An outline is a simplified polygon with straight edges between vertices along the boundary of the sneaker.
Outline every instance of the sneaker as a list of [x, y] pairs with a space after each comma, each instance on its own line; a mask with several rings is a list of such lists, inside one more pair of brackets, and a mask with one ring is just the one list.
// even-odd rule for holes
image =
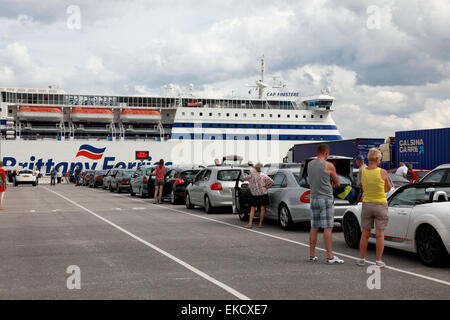
[[318, 257], [316, 256], [311, 257], [313, 256], [311, 256], [306, 260], [310, 262], [314, 262], [318, 261]]
[[386, 265], [384, 262], [380, 261], [376, 261], [376, 266], [381, 267], [379, 268], [383, 268], [387, 266]]
[[345, 261], [341, 259], [336, 256], [334, 256], [333, 259], [331, 259], [327, 258], [327, 264], [343, 264], [344, 262]]
[[357, 265], [360, 266], [365, 266], [365, 259], [360, 259], [357, 261]]

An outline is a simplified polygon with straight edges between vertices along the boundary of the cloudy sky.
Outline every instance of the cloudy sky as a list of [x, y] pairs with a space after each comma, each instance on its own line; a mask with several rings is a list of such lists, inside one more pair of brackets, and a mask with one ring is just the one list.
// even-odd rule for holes
[[74, 93], [133, 94], [164, 95], [166, 86], [170, 83], [183, 92], [192, 82], [198, 95], [229, 97], [230, 95], [248, 97], [248, 88], [259, 76], [259, 56], [265, 55], [267, 79], [277, 76], [286, 81], [291, 91], [299, 91], [305, 96], [319, 93], [322, 88], [330, 87], [335, 100], [334, 118], [344, 138], [365, 137], [386, 137], [399, 130], [442, 127], [450, 127], [450, 0], [369, 0], [307, 0], [250, 1], [244, 0], [126, 1], [0, 0], [0, 87], [45, 87], [55, 85]]

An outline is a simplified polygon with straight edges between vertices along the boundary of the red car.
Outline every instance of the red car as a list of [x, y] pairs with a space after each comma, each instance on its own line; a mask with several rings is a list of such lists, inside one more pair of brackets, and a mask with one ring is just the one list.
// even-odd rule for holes
[[[406, 179], [407, 179], [412, 183], [416, 181], [418, 181], [424, 177], [430, 170], [424, 169], [408, 169], [408, 171]], [[396, 169], [392, 169], [391, 172], [395, 174], [395, 172], [398, 170]]]

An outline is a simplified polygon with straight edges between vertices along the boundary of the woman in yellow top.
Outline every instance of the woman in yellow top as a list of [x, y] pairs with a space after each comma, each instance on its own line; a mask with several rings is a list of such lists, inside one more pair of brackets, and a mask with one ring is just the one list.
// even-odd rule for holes
[[386, 170], [379, 168], [382, 156], [379, 150], [372, 148], [368, 154], [369, 165], [361, 173], [361, 183], [363, 190], [363, 200], [361, 218], [361, 222], [362, 234], [360, 242], [360, 249], [361, 259], [357, 261], [359, 266], [365, 266], [365, 256], [371, 231], [375, 223], [376, 233], [376, 265], [380, 267], [385, 267], [385, 263], [380, 260], [384, 250], [384, 230], [386, 229], [388, 221], [388, 208], [386, 194], [392, 188]]

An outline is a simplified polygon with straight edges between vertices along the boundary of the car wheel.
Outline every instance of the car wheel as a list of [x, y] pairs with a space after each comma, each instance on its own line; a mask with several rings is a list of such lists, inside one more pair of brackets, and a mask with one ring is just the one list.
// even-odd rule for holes
[[114, 190], [111, 184], [109, 187], [109, 191], [111, 192], [115, 191]]
[[361, 237], [361, 229], [357, 219], [354, 214], [349, 214], [344, 217], [343, 224], [343, 228], [345, 241], [350, 248], [354, 248], [355, 249], [359, 248], [359, 245]]
[[116, 194], [117, 193], [121, 193], [121, 190], [118, 185], [117, 185], [115, 189]]
[[130, 186], [130, 196], [132, 196], [132, 197], [136, 195], [133, 190], [132, 186]]
[[14, 186], [17, 187], [18, 185], [17, 181], [16, 183], [15, 181]]
[[37, 186], [37, 183], [33, 183], [32, 186]]
[[144, 192], [143, 188], [140, 188], [140, 194], [139, 192], [140, 198], [144, 199], [145, 197], [146, 199], [146, 194]]
[[186, 193], [185, 201], [186, 207], [187, 209], [191, 209], [194, 208], [194, 207], [190, 200], [190, 196], [189, 193]]
[[418, 255], [421, 260], [425, 265], [433, 267], [440, 266], [444, 262], [447, 255], [444, 246], [440, 237], [436, 230], [432, 226], [428, 225], [422, 225], [418, 230], [416, 234], [416, 247]]
[[290, 212], [287, 206], [286, 205], [282, 205], [279, 210], [279, 223], [282, 229], [286, 230], [290, 230], [292, 228], [293, 224]]
[[205, 196], [204, 205], [204, 209], [207, 214], [212, 214], [214, 210], [214, 209], [211, 204], [210, 200], [208, 196]]
[[89, 188], [93, 188], [93, 185], [91, 184], [89, 184]]

